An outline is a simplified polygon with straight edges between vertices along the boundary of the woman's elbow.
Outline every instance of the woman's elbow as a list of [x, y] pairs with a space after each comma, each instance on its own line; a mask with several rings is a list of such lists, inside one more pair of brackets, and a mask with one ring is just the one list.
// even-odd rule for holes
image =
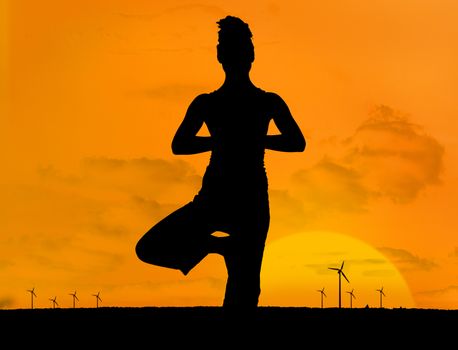
[[300, 152], [303, 152], [305, 150], [306, 146], [306, 142], [305, 138], [302, 137], [302, 138], [299, 149], [300, 149]]
[[175, 155], [183, 155], [184, 153], [184, 148], [182, 143], [175, 140], [173, 140], [171, 145], [172, 153]]
[[305, 150], [306, 146], [306, 142], [305, 138], [301, 135], [297, 140], [296, 142], [295, 149], [298, 152], [303, 152]]

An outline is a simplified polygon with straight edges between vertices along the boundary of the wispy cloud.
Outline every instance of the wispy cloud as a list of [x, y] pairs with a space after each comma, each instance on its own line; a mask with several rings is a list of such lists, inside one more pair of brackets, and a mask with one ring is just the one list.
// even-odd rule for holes
[[[358, 266], [367, 268], [367, 270], [362, 271], [363, 275], [372, 276], [376, 276], [385, 275], [392, 272], [389, 268], [383, 269], [383, 265], [387, 265], [387, 261], [382, 259], [366, 258], [361, 259], [349, 259], [345, 260], [345, 264], [344, 271], [351, 271], [353, 265], [360, 265]], [[335, 273], [335, 271], [329, 270], [329, 267], [334, 267], [338, 268], [340, 265], [330, 261], [329, 263], [325, 264], [305, 264], [304, 267], [311, 269], [316, 273], [321, 275]], [[336, 255], [341, 256], [345, 254], [345, 252], [323, 252], [322, 255], [330, 256], [334, 256]]]
[[[191, 200], [200, 186], [201, 179], [190, 164], [182, 160], [151, 159], [147, 158], [121, 159], [102, 157], [93, 157], [82, 160], [80, 167], [67, 173], [52, 165], [37, 170], [38, 181], [33, 185], [2, 186], [2, 192], [8, 200], [9, 204], [3, 211], [5, 228], [11, 227], [15, 230], [5, 230], [4, 237], [10, 249], [4, 253], [0, 261], [0, 271], [25, 273], [33, 265], [33, 271], [52, 271], [57, 275], [66, 270], [74, 276], [89, 271], [108, 271], [119, 268], [125, 264], [125, 254], [134, 255], [135, 242], [153, 225], [175, 209]], [[15, 258], [16, 254], [21, 254], [20, 267]], [[119, 242], [128, 242], [128, 248]]]
[[10, 297], [0, 297], [0, 308], [8, 308], [14, 305], [14, 299]]
[[381, 247], [377, 249], [391, 259], [400, 269], [405, 271], [418, 270], [429, 271], [435, 268], [438, 268], [438, 266], [434, 261], [427, 259], [419, 257], [406, 250], [402, 249], [393, 248], [387, 247]]
[[312, 207], [325, 208], [326, 211], [334, 210], [345, 211], [364, 211], [370, 195], [370, 190], [365, 187], [362, 182], [362, 176], [357, 170], [333, 160], [325, 158], [313, 167], [306, 170], [301, 170], [292, 175], [293, 184], [297, 187], [300, 198], [306, 202], [306, 206]]
[[415, 294], [420, 296], [437, 297], [443, 297], [447, 295], [453, 295], [458, 296], [458, 285], [450, 285], [444, 288], [428, 290], [416, 292]]
[[458, 247], [455, 247], [453, 251], [449, 253], [449, 257], [456, 258], [458, 258]]
[[310, 221], [310, 217], [311, 213], [306, 211], [304, 207], [303, 202], [291, 196], [288, 191], [271, 189], [269, 194], [270, 198], [270, 205], [276, 209], [271, 212], [272, 217], [271, 222], [271, 233], [288, 231], [294, 232], [299, 230], [305, 228]]

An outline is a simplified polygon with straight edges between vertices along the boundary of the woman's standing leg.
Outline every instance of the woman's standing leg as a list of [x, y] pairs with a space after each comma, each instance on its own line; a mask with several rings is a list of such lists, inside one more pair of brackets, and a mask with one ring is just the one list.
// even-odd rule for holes
[[260, 286], [260, 278], [261, 268], [264, 250], [269, 224], [269, 215], [268, 210], [260, 220], [255, 220], [243, 225], [243, 227], [232, 234], [230, 248], [224, 257], [227, 269], [228, 276], [223, 306], [228, 309], [243, 310], [247, 311], [256, 309], [261, 291]]

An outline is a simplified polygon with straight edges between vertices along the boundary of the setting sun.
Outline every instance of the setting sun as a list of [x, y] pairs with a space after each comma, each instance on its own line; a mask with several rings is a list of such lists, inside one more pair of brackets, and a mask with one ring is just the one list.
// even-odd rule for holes
[[415, 306], [410, 290], [398, 269], [382, 254], [368, 244], [346, 235], [328, 232], [306, 232], [290, 235], [272, 242], [266, 247], [263, 268], [263, 289], [261, 303], [267, 305], [320, 307], [320, 294], [317, 290], [325, 289], [324, 307], [338, 307], [338, 277], [336, 272], [328, 269], [331, 267], [340, 267], [341, 263], [345, 262], [343, 271], [351, 283], [347, 283], [342, 277], [342, 307], [350, 307], [348, 292], [354, 289], [353, 307], [379, 307], [379, 293], [375, 290], [383, 287], [387, 296], [383, 303], [383, 307], [411, 307]]

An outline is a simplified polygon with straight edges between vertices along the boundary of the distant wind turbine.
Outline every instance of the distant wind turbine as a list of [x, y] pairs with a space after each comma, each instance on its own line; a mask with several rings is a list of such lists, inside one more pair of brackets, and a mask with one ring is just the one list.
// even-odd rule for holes
[[54, 308], [57, 306], [58, 306], [57, 300], [56, 302], [57, 297], [56, 296], [53, 298], [48, 299], [51, 301], [52, 301], [53, 305], [53, 309]]
[[382, 296], [386, 296], [384, 292], [383, 291], [383, 287], [382, 285], [381, 289], [377, 289], [376, 292], [377, 290], [380, 294], [380, 308], [382, 308]]
[[321, 297], [321, 308], [323, 308], [323, 296], [326, 297], [327, 297], [325, 293], [324, 292], [324, 286], [321, 290], [317, 290], [319, 293], [320, 291]]
[[96, 297], [96, 307], [97, 309], [99, 305], [99, 301], [102, 302], [102, 301], [99, 295], [100, 295], [100, 292], [96, 293], [98, 294], [92, 294], [92, 296]]
[[351, 290], [353, 291], [348, 292], [350, 291], [345, 292], [348, 293], [350, 296], [350, 308], [352, 308], [352, 301], [353, 297], [355, 300], [356, 298], [353, 292], [354, 292], [354, 289]]
[[75, 299], [79, 301], [79, 300], [76, 294], [76, 291], [73, 293], [68, 294], [71, 295], [73, 298], [73, 308], [75, 308]]
[[349, 284], [349, 281], [345, 274], [344, 274], [343, 270], [344, 264], [344, 260], [340, 268], [327, 268], [333, 270], [334, 270], [338, 272], [339, 280], [339, 308], [341, 308], [341, 275], [345, 276], [344, 277], [347, 281]]
[[36, 293], [34, 291], [35, 288], [34, 287], [31, 289], [26, 291], [30, 293], [31, 293], [31, 309], [35, 308], [34, 307], [33, 302], [34, 297], [37, 297]]

